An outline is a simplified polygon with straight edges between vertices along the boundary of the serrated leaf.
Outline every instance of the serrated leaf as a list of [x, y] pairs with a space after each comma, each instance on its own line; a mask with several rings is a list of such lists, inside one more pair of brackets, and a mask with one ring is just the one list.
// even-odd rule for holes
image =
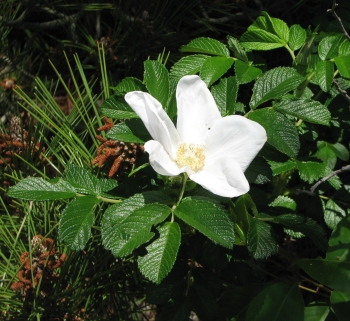
[[210, 56], [205, 55], [201, 55], [197, 54], [199, 55], [193, 55], [187, 56], [182, 58], [174, 64], [170, 70], [169, 78], [174, 81], [177, 82], [183, 77], [187, 75], [192, 75], [198, 73], [201, 69], [206, 59], [210, 57]]
[[114, 119], [124, 119], [139, 118], [138, 116], [130, 107], [126, 102], [124, 98], [124, 96], [117, 95], [113, 95], [105, 100], [102, 104], [101, 107], [101, 113], [105, 116]]
[[204, 62], [200, 71], [200, 75], [203, 81], [209, 86], [225, 74], [232, 65], [234, 61], [233, 58], [229, 57], [208, 57]]
[[218, 107], [222, 116], [229, 115], [233, 114], [237, 97], [238, 89], [238, 85], [237, 81], [235, 77], [222, 78], [219, 83], [211, 88], [211, 92]]
[[120, 92], [127, 93], [133, 91], [141, 91], [146, 92], [146, 87], [142, 82], [142, 81], [136, 78], [132, 77], [127, 77], [123, 79], [114, 89]]
[[339, 55], [341, 56], [350, 55], [350, 41], [348, 39], [344, 39], [344, 40], [339, 47]]
[[264, 127], [267, 133], [267, 139], [268, 143], [275, 147], [279, 151], [291, 157], [295, 157], [298, 153], [300, 146], [299, 138], [298, 133], [294, 125], [291, 121], [282, 114], [274, 110], [264, 108], [257, 110], [248, 114], [248, 118], [252, 120], [257, 122]]
[[299, 171], [300, 177], [302, 180], [306, 181], [310, 184], [311, 184], [320, 178], [323, 177], [324, 173], [325, 173], [326, 167], [324, 163], [319, 163], [310, 161], [306, 162], [301, 162], [297, 160], [296, 159], [296, 164]]
[[149, 93], [161, 103], [163, 107], [166, 106], [168, 100], [170, 87], [169, 84], [169, 75], [167, 69], [159, 61], [151, 60], [146, 60], [144, 63], [144, 80]]
[[295, 24], [291, 26], [289, 30], [289, 47], [294, 51], [301, 48], [304, 43], [305, 43], [307, 35], [306, 30], [301, 27], [300, 25], [296, 24]]
[[253, 87], [253, 94], [250, 103], [252, 109], [269, 100], [278, 98], [297, 88], [304, 80], [304, 77], [297, 73], [295, 69], [288, 67], [279, 67], [268, 71], [259, 78], [256, 82]]
[[140, 119], [132, 119], [118, 124], [113, 127], [107, 133], [107, 138], [114, 140], [119, 140], [125, 142], [145, 143], [144, 142], [152, 139], [148, 132], [143, 123]]
[[286, 23], [283, 21], [277, 18], [273, 18], [269, 16], [269, 15], [266, 11], [262, 11], [261, 13], [264, 17], [267, 28], [266, 30], [270, 31], [272, 33], [276, 34], [279, 38], [283, 40], [287, 43], [289, 39], [289, 29]]
[[338, 56], [339, 48], [341, 44], [344, 40], [344, 35], [342, 34], [338, 34], [340, 35], [332, 36], [328, 36], [322, 39], [319, 44], [318, 49], [318, 53], [320, 58], [323, 60], [334, 58]]
[[249, 224], [249, 229], [247, 239], [247, 243], [249, 251], [250, 251], [255, 259], [263, 259], [267, 258], [272, 255], [276, 252], [277, 246], [276, 242], [272, 235], [271, 236], [272, 230], [271, 225], [255, 218], [250, 217]]
[[211, 38], [205, 37], [201, 37], [195, 39], [191, 41], [186, 45], [182, 46], [180, 49], [181, 52], [193, 52], [214, 55], [221, 56], [225, 56], [229, 57], [229, 51], [224, 44], [217, 40]]
[[60, 240], [69, 248], [74, 251], [83, 250], [85, 246], [91, 235], [91, 227], [93, 223], [94, 219], [94, 210], [95, 206], [100, 200], [93, 196], [83, 196], [75, 199], [68, 204], [63, 211], [61, 215], [58, 231]]
[[304, 216], [293, 214], [283, 214], [285, 215], [273, 216], [272, 223], [277, 223], [282, 224], [287, 227], [294, 231], [303, 233], [305, 235], [310, 237], [318, 247], [322, 250], [326, 249], [327, 243], [323, 229], [318, 225], [316, 221]]
[[234, 68], [235, 68], [235, 72], [238, 80], [241, 84], [245, 84], [250, 82], [257, 78], [262, 72], [262, 70], [242, 61], [238, 60], [236, 60]]
[[157, 229], [160, 235], [159, 238], [146, 247], [148, 253], [144, 256], [138, 258], [138, 265], [141, 272], [148, 279], [158, 284], [168, 275], [174, 265], [181, 240], [181, 231], [179, 225], [175, 222], [168, 222]]
[[311, 304], [310, 306], [306, 306], [304, 312], [304, 321], [326, 321], [327, 317], [329, 314], [330, 310], [328, 304], [323, 303], [323, 305], [322, 302], [317, 305], [316, 303]]
[[251, 164], [249, 166], [245, 173], [245, 175], [247, 179], [250, 183], [260, 184], [264, 184], [270, 182], [272, 179], [272, 172], [269, 165], [268, 164], [264, 158], [260, 157], [255, 157]]
[[246, 53], [244, 49], [239, 42], [238, 39], [235, 38], [231, 36], [227, 36], [228, 41], [228, 45], [229, 49], [233, 51], [235, 57], [243, 61], [244, 62], [248, 63], [248, 58]]
[[346, 261], [350, 262], [350, 216], [345, 217], [343, 219], [338, 223], [333, 231], [329, 240], [329, 247], [326, 256], [326, 260], [333, 260]]
[[133, 206], [135, 199], [129, 199], [118, 205], [109, 207], [104, 214], [101, 224], [101, 230], [103, 244], [107, 250], [111, 250], [114, 256], [121, 257], [131, 254], [133, 250], [150, 240], [154, 234], [150, 232], [151, 226], [161, 222], [170, 214], [171, 210], [168, 206], [156, 203], [145, 204], [141, 207], [138, 207], [143, 201], [138, 204]]
[[269, 206], [276, 207], [282, 207], [290, 209], [294, 211], [296, 210], [296, 202], [292, 199], [286, 196], [278, 195], [269, 205]]
[[287, 171], [290, 171], [296, 168], [296, 164], [294, 161], [290, 160], [289, 160], [286, 162], [280, 163], [282, 162], [268, 161], [268, 162], [271, 168], [273, 175], [274, 176], [278, 175]]
[[49, 182], [42, 179], [42, 178], [29, 177], [17, 183], [15, 186], [10, 187], [7, 193], [9, 197], [17, 198], [25, 200], [41, 201], [46, 200], [58, 200], [72, 198], [76, 196], [76, 191], [73, 186], [66, 182], [61, 179], [54, 183]]
[[330, 89], [333, 81], [334, 71], [334, 63], [331, 61], [322, 61], [322, 60], [316, 64], [316, 76], [320, 87], [323, 91], [328, 92]]
[[283, 100], [273, 106], [273, 109], [285, 114], [288, 114], [295, 117], [300, 118], [306, 121], [313, 123], [325, 125], [329, 125], [330, 119], [331, 119], [331, 115], [328, 109], [323, 105], [317, 101], [310, 101], [301, 99], [299, 100]]
[[333, 200], [329, 199], [325, 205], [324, 208], [324, 218], [325, 222], [330, 229], [335, 229], [338, 223], [347, 215], [345, 211]]
[[343, 56], [335, 57], [334, 60], [337, 67], [339, 71], [340, 75], [346, 78], [350, 78], [350, 55], [346, 56]]
[[[245, 320], [254, 321], [265, 321], [269, 320], [278, 321], [304, 321], [304, 300], [298, 288], [298, 284], [275, 283], [275, 284], [269, 286], [262, 291], [253, 299], [248, 308]], [[293, 304], [289, 303], [293, 302]]]
[[234, 241], [234, 229], [233, 224], [229, 219], [227, 213], [222, 208], [211, 202], [207, 201], [185, 198], [175, 210], [175, 215], [189, 225], [195, 228], [214, 242], [230, 249], [233, 247]]
[[93, 194], [98, 194], [102, 192], [98, 183], [98, 179], [90, 172], [88, 170], [74, 164], [66, 164], [65, 178], [69, 184], [73, 186], [76, 191], [80, 193]]
[[338, 321], [347, 321], [349, 320], [350, 310], [350, 293], [348, 293], [337, 291], [332, 291], [330, 299], [332, 309], [337, 317]]
[[337, 291], [341, 291], [343, 292], [350, 293], [350, 262], [345, 261], [333, 260], [326, 260], [319, 258], [315, 259], [302, 259], [295, 262], [308, 273], [311, 277], [325, 285]]

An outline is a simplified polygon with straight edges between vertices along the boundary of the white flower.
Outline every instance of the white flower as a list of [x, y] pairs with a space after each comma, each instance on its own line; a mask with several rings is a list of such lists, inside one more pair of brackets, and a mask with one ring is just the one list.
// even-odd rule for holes
[[189, 178], [215, 194], [226, 197], [233, 197], [241, 195], [249, 191], [249, 184], [243, 173], [267, 140], [266, 131], [261, 125], [242, 116], [234, 115], [222, 117], [210, 92], [203, 81], [196, 75], [182, 77], [178, 84], [176, 94], [178, 112], [176, 128], [158, 101], [149, 94], [138, 91], [126, 93], [125, 100], [138, 115], [154, 140], [147, 141], [144, 146], [149, 155], [150, 164], [160, 175], [174, 176], [184, 172], [188, 173]]

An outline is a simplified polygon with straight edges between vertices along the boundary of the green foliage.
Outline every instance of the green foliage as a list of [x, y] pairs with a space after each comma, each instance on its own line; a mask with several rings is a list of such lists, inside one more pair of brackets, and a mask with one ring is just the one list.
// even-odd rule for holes
[[[246, 176], [251, 186], [250, 192], [232, 200], [217, 196], [189, 181], [187, 176], [169, 177], [157, 175], [147, 165], [147, 156], [143, 156], [143, 163], [130, 173], [122, 171], [117, 181], [106, 177], [106, 173], [87, 168], [98, 145], [94, 133], [95, 125], [101, 123], [97, 110], [93, 106], [94, 99], [85, 78], [83, 91], [77, 92], [84, 111], [76, 110], [87, 127], [83, 135], [69, 135], [64, 131], [75, 122], [56, 115], [56, 119], [63, 120], [63, 126], [46, 126], [55, 136], [50, 142], [53, 152], [62, 151], [60, 160], [65, 169], [61, 177], [24, 177], [8, 190], [7, 196], [32, 201], [64, 201], [65, 208], [60, 212], [58, 231], [59, 240], [71, 251], [91, 250], [90, 244], [99, 240], [102, 248], [113, 256], [113, 262], [131, 262], [148, 283], [146, 300], [159, 306], [158, 320], [187, 320], [191, 310], [203, 320], [301, 320], [314, 321], [335, 319], [345, 321], [349, 314], [350, 277], [349, 238], [350, 234], [349, 211], [350, 178], [342, 174], [350, 168], [344, 166], [349, 160], [349, 132], [350, 116], [347, 103], [350, 73], [349, 67], [350, 45], [343, 33], [306, 30], [296, 23], [290, 27], [283, 21], [263, 12], [239, 39], [228, 36], [226, 44], [208, 37], [195, 38], [179, 49], [183, 53], [191, 53], [173, 64], [169, 72], [162, 54], [157, 60], [145, 60], [143, 80], [128, 76], [113, 88], [114, 96], [107, 93], [101, 108], [102, 115], [116, 120], [115, 125], [103, 136], [111, 140], [143, 144], [152, 139], [141, 121], [122, 98], [129, 91], [146, 91], [159, 101], [172, 120], [176, 115], [176, 84], [184, 75], [199, 74], [209, 88], [222, 116], [241, 114], [265, 127], [268, 142], [247, 169]], [[277, 49], [289, 54], [291, 59], [287, 64], [275, 67], [275, 63], [259, 59], [259, 52]], [[50, 118], [36, 108], [35, 117], [44, 125]], [[66, 161], [76, 143], [81, 148], [71, 162]], [[80, 138], [89, 136], [91, 146], [86, 147]], [[305, 303], [301, 290], [312, 293]], [[98, 119], [94, 122], [88, 122], [89, 111]], [[35, 105], [28, 96], [23, 95], [27, 105]], [[38, 95], [42, 102], [49, 101], [49, 97]]]

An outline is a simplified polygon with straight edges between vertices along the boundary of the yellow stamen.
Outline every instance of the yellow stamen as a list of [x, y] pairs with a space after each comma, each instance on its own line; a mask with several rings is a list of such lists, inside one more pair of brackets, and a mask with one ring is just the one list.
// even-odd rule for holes
[[176, 162], [179, 167], [182, 167], [187, 166], [193, 170], [195, 172], [199, 171], [204, 167], [205, 161], [205, 156], [204, 149], [199, 145], [182, 143], [184, 144], [181, 144], [177, 152], [176, 158]]

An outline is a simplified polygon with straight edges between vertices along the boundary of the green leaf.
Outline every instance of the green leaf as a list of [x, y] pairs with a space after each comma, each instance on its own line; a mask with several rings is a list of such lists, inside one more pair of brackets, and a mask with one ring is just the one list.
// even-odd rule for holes
[[245, 175], [247, 179], [250, 183], [260, 184], [264, 184], [270, 182], [272, 179], [272, 173], [270, 167], [266, 161], [263, 157], [255, 157], [254, 159], [247, 169], [245, 173]]
[[277, 248], [276, 242], [272, 235], [271, 236], [272, 230], [271, 225], [264, 222], [253, 217], [250, 217], [249, 222], [249, 229], [247, 239], [248, 248], [251, 253], [255, 259], [263, 259], [267, 258], [275, 253]]
[[346, 261], [350, 262], [350, 216], [345, 217], [338, 223], [333, 231], [329, 240], [329, 247], [326, 256], [326, 260], [333, 260]]
[[341, 56], [350, 55], [350, 41], [348, 39], [344, 39], [344, 40], [339, 47], [339, 55]]
[[59, 200], [63, 199], [72, 198], [76, 196], [76, 191], [71, 185], [64, 181], [60, 179], [53, 183], [44, 180], [41, 178], [29, 177], [17, 183], [15, 186], [10, 187], [7, 193], [9, 197], [17, 198], [25, 200], [41, 201], [46, 200]]
[[273, 200], [274, 201], [270, 203], [269, 206], [274, 207], [282, 207], [290, 209], [294, 211], [296, 210], [296, 202], [292, 199], [287, 196], [285, 196], [279, 195], [278, 197]]
[[238, 59], [235, 63], [235, 72], [237, 76], [238, 81], [242, 84], [248, 83], [257, 78], [262, 72], [262, 70], [258, 68], [254, 67], [249, 64], [239, 60]]
[[299, 171], [300, 177], [302, 180], [306, 181], [310, 184], [311, 184], [320, 178], [324, 176], [326, 168], [325, 164], [323, 163], [314, 162], [310, 161], [306, 162], [301, 162], [297, 160], [295, 160], [297, 167]]
[[296, 164], [294, 161], [290, 160], [287, 160], [289, 161], [283, 163], [279, 162], [269, 161], [268, 162], [271, 167], [271, 169], [274, 177], [275, 176], [285, 172], [293, 170], [296, 168]]
[[225, 56], [229, 57], [229, 52], [225, 45], [220, 42], [217, 40], [211, 38], [205, 37], [201, 37], [195, 39], [191, 41], [186, 45], [182, 46], [180, 49], [181, 52], [193, 52], [214, 55], [221, 56]]
[[65, 177], [67, 181], [78, 193], [93, 194], [98, 194], [102, 192], [98, 183], [98, 179], [91, 173], [88, 170], [74, 164], [66, 164]]
[[234, 242], [234, 229], [233, 225], [224, 209], [213, 203], [208, 201], [186, 198], [175, 208], [175, 215], [189, 225], [195, 228], [214, 242], [232, 250]]
[[144, 142], [152, 139], [148, 132], [143, 123], [140, 119], [134, 119], [119, 123], [109, 130], [106, 136], [110, 139], [115, 140], [119, 140], [125, 142], [145, 143]]
[[329, 199], [326, 204], [324, 208], [324, 218], [327, 225], [330, 229], [335, 229], [338, 223], [347, 215], [345, 211], [333, 200]]
[[319, 258], [315, 259], [302, 259], [295, 262], [308, 273], [311, 277], [325, 285], [337, 291], [347, 292], [349, 295], [350, 291], [350, 262], [335, 260], [326, 260]]
[[164, 108], [167, 103], [169, 95], [169, 88], [170, 90], [169, 81], [169, 75], [167, 69], [159, 61], [151, 60], [146, 60], [144, 63], [144, 80], [149, 93], [161, 103]]
[[101, 107], [101, 113], [105, 116], [114, 119], [124, 119], [139, 118], [138, 116], [125, 101], [124, 96], [117, 95], [113, 95], [105, 100], [102, 104]]
[[275, 147], [279, 151], [291, 157], [295, 157], [298, 153], [300, 146], [299, 138], [298, 133], [295, 127], [287, 117], [277, 111], [265, 108], [257, 110], [248, 114], [248, 118], [252, 120], [257, 122], [264, 127], [267, 133], [267, 138], [268, 143]]
[[169, 79], [177, 82], [183, 77], [187, 75], [192, 75], [198, 73], [201, 69], [204, 63], [209, 56], [205, 55], [201, 55], [197, 54], [199, 55], [193, 55], [187, 56], [182, 58], [174, 64], [170, 70]]
[[323, 60], [334, 58], [338, 56], [339, 48], [341, 44], [344, 40], [344, 35], [342, 34], [338, 34], [340, 35], [332, 36], [328, 36], [322, 39], [319, 44], [318, 49], [318, 53], [320, 58]]
[[278, 321], [304, 321], [304, 302], [301, 294], [298, 288], [298, 284], [275, 283], [275, 284], [269, 286], [262, 291], [253, 299], [248, 308], [245, 320], [254, 321], [265, 321], [269, 320]]
[[273, 216], [272, 223], [277, 223], [282, 224], [288, 228], [294, 230], [292, 231], [300, 232], [307, 236], [311, 238], [314, 242], [321, 250], [325, 250], [327, 246], [327, 243], [323, 229], [318, 225], [316, 221], [304, 216], [293, 214], [283, 214], [285, 215]]
[[287, 114], [304, 120], [312, 123], [325, 125], [329, 125], [330, 119], [331, 119], [331, 115], [328, 109], [323, 105], [317, 101], [310, 101], [301, 99], [299, 100], [283, 100], [273, 106], [273, 110], [274, 109], [284, 114]]
[[96, 204], [100, 202], [98, 198], [91, 196], [84, 196], [76, 198], [67, 205], [61, 214], [61, 216], [58, 231], [60, 240], [69, 248], [74, 251], [83, 250], [85, 246], [91, 235], [91, 227], [93, 223], [94, 219], [94, 209]]
[[148, 279], [158, 284], [168, 275], [172, 268], [176, 259], [181, 240], [181, 231], [179, 225], [175, 222], [168, 222], [157, 229], [160, 235], [159, 238], [146, 247], [148, 253], [144, 256], [138, 258], [138, 265], [141, 272]]
[[307, 35], [306, 30], [301, 27], [300, 25], [296, 24], [294, 25], [292, 25], [289, 30], [289, 47], [294, 51], [301, 48], [304, 43], [306, 40]]
[[265, 18], [267, 29], [265, 29], [269, 31], [272, 33], [276, 34], [278, 37], [286, 42], [288, 42], [289, 38], [289, 29], [286, 23], [283, 21], [279, 19], [270, 17], [268, 13], [264, 11], [263, 10], [261, 14], [265, 17]]
[[235, 38], [231, 36], [227, 36], [228, 41], [228, 45], [229, 49], [233, 51], [235, 57], [241, 60], [246, 63], [248, 63], [248, 58], [246, 53], [244, 49], [239, 42], [238, 39]]
[[250, 107], [253, 109], [265, 102], [269, 100], [279, 98], [291, 91], [295, 89], [304, 81], [304, 77], [298, 74], [296, 70], [292, 68], [288, 67], [279, 67], [268, 71], [259, 78], [256, 82], [253, 87], [253, 94], [250, 103]]
[[239, 86], [235, 77], [222, 78], [219, 83], [211, 88], [211, 92], [218, 107], [222, 116], [229, 115], [234, 113], [238, 90], [238, 86]]
[[232, 65], [234, 61], [233, 58], [229, 57], [208, 57], [204, 62], [201, 69], [200, 74], [201, 77], [204, 82], [209, 86], [225, 74], [227, 71]]
[[313, 304], [305, 307], [304, 314], [304, 321], [326, 321], [326, 319], [329, 314], [329, 308], [328, 304], [319, 304], [319, 305], [316, 303]]
[[332, 308], [339, 321], [347, 321], [349, 320], [350, 310], [350, 293], [346, 293], [337, 291], [332, 291], [330, 299]]
[[113, 89], [116, 90], [120, 92], [125, 93], [133, 91], [141, 91], [146, 92], [146, 87], [142, 82], [142, 81], [136, 78], [132, 77], [126, 77]]
[[335, 57], [334, 60], [337, 67], [339, 71], [340, 75], [346, 78], [350, 78], [350, 55], [346, 56], [343, 56]]
[[330, 89], [333, 81], [334, 69], [334, 63], [331, 61], [322, 61], [322, 60], [316, 64], [316, 78], [318, 79], [318, 83], [320, 87], [323, 91], [328, 92]]
[[150, 232], [151, 227], [163, 221], [171, 213], [171, 209], [165, 205], [156, 203], [146, 204], [141, 207], [137, 206], [142, 203], [142, 199], [135, 207], [135, 196], [119, 204], [109, 207], [104, 214], [101, 224], [101, 230], [103, 244], [107, 250], [111, 250], [114, 256], [121, 257], [131, 254], [134, 249], [147, 242], [153, 237], [154, 233]]

